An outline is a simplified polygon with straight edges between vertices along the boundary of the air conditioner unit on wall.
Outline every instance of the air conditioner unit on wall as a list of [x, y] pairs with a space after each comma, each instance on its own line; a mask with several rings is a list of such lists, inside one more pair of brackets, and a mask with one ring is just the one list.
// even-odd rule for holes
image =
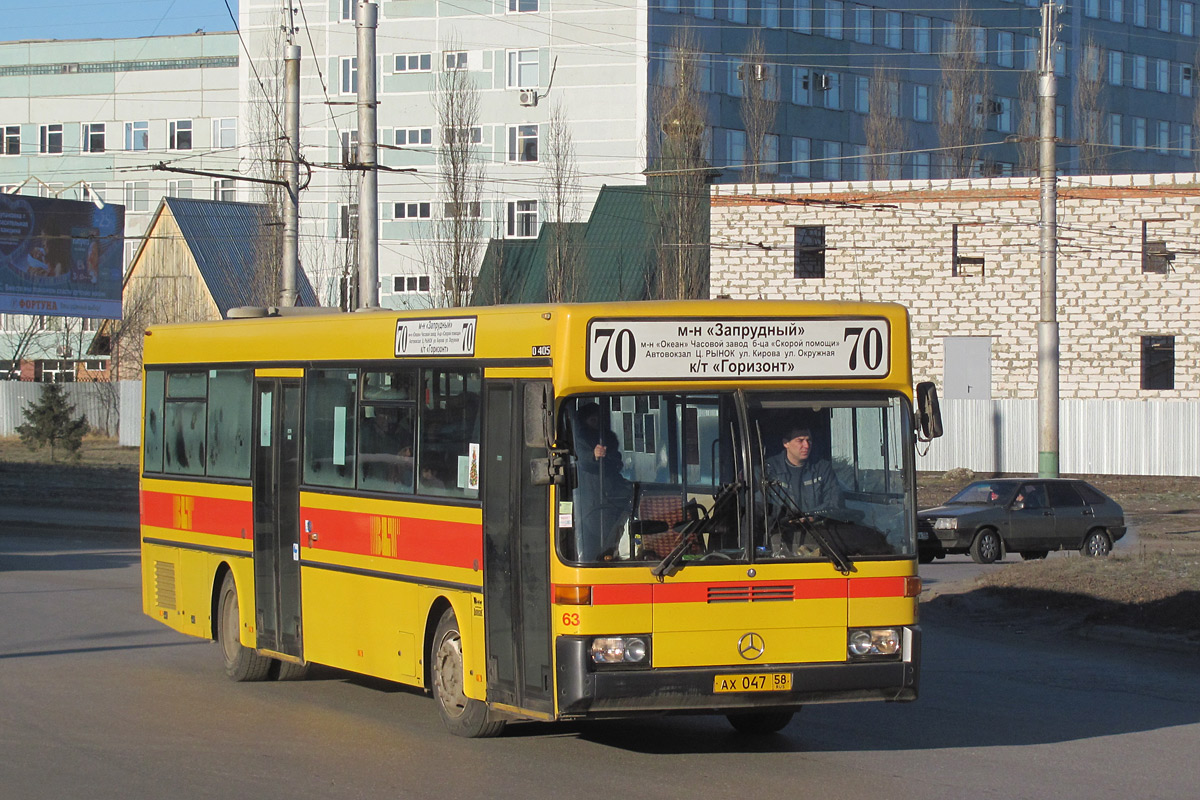
[[538, 95], [536, 90], [521, 90], [519, 93], [519, 103], [523, 106], [536, 106], [538, 101]]

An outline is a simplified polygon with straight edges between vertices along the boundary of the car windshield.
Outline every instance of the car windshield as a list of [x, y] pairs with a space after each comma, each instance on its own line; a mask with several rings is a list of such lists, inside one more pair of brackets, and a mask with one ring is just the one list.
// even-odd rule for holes
[[559, 436], [569, 451], [568, 481], [558, 494], [558, 548], [564, 561], [595, 564], [652, 563], [661, 574], [696, 564], [781, 560], [827, 560], [847, 571], [858, 558], [910, 556], [913, 552], [911, 466], [907, 456], [912, 419], [907, 402], [899, 396], [842, 396], [728, 392], [718, 393], [583, 396], [568, 399], [561, 408]]
[[946, 505], [1003, 505], [1008, 502], [1013, 491], [1014, 484], [983, 481], [973, 483], [962, 489], [947, 501]]

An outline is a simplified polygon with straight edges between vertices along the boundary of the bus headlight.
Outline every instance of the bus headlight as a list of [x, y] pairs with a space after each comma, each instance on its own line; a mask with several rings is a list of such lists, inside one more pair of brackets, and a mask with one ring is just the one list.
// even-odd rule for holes
[[592, 662], [597, 665], [611, 665], [644, 666], [648, 665], [649, 645], [649, 636], [631, 636], [599, 637], [592, 640], [590, 651]]
[[957, 530], [957, 517], [942, 517], [934, 520], [934, 524], [933, 526], [935, 530]]
[[896, 628], [886, 628], [882, 629], [862, 629], [850, 630], [848, 634], [848, 654], [851, 659], [862, 659], [880, 657], [892, 657], [898, 655], [901, 649], [901, 637], [900, 630]]

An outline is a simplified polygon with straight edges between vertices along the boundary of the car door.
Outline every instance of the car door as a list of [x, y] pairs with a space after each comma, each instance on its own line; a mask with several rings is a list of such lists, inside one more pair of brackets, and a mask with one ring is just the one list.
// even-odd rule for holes
[[1091, 507], [1084, 503], [1083, 498], [1073, 486], [1065, 482], [1052, 482], [1047, 485], [1050, 501], [1055, 510], [1056, 528], [1056, 538], [1059, 546], [1068, 549], [1075, 549], [1081, 545], [1084, 537], [1093, 525], [1094, 515]]
[[1055, 513], [1047, 499], [1046, 483], [1038, 481], [1023, 483], [1012, 501], [1010, 516], [1010, 528], [1007, 543], [1008, 549], [1019, 552], [1054, 549], [1056, 545], [1056, 520]]

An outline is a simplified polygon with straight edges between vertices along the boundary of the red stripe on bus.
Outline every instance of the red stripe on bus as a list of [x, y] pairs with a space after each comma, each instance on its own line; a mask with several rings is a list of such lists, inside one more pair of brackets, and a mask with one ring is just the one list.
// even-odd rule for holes
[[[794, 600], [894, 597], [904, 597], [905, 577], [880, 577], [876, 578], [832, 578], [789, 581], [766, 581], [754, 584], [735, 582], [707, 583], [686, 583], [639, 585], [626, 584], [608, 585], [592, 585], [592, 605], [614, 605], [644, 603], [709, 603], [711, 590], [735, 590], [728, 598], [731, 603], [739, 600], [736, 590], [753, 588], [760, 591], [769, 587], [789, 587]], [[755, 602], [771, 601], [771, 597], [754, 597]]]
[[248, 501], [149, 491], [142, 491], [140, 497], [140, 510], [142, 524], [158, 527], [190, 531], [212, 535], [251, 539], [253, 534], [253, 521], [252, 504]]
[[610, 585], [592, 585], [592, 605], [600, 605], [646, 604], [650, 603], [652, 598], [650, 585], [626, 584], [614, 584]]
[[[310, 508], [301, 508], [302, 526], [311, 521], [311, 528], [305, 528], [301, 535], [302, 550], [331, 551], [356, 555], [379, 556], [420, 563], [475, 569], [482, 569], [482, 527], [476, 524]], [[316, 542], [310, 541], [310, 534], [316, 534]]]

